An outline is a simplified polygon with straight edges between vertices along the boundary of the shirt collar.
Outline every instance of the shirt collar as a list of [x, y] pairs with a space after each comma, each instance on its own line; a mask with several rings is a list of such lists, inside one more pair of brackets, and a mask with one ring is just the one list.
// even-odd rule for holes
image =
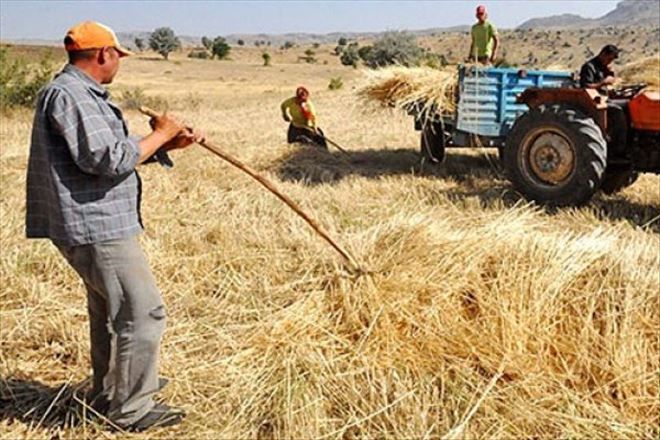
[[103, 87], [99, 83], [86, 73], [77, 67], [71, 64], [67, 64], [62, 71], [63, 74], [69, 74], [81, 80], [92, 92], [105, 99], [109, 97], [109, 92]]

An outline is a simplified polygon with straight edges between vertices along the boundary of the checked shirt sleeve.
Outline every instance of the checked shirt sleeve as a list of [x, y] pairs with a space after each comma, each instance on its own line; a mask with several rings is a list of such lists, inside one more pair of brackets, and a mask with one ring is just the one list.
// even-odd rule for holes
[[75, 99], [65, 91], [55, 89], [49, 100], [49, 118], [53, 129], [64, 138], [68, 146], [73, 160], [80, 169], [89, 174], [109, 176], [120, 176], [132, 172], [136, 166], [141, 152], [135, 138], [130, 138], [123, 133], [123, 121], [117, 117], [113, 119], [99, 110], [98, 104], [90, 100]]

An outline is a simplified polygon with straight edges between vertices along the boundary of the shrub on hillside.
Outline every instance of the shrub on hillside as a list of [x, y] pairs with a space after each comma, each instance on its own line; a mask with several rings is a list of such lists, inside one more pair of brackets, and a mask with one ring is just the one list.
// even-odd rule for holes
[[439, 69], [446, 66], [448, 62], [445, 55], [431, 52], [427, 52], [422, 58], [420, 62], [421, 65], [435, 69]]
[[374, 68], [395, 64], [399, 64], [408, 67], [417, 64], [422, 53], [421, 49], [417, 43], [416, 38], [412, 34], [405, 32], [397, 32], [393, 31], [386, 33], [378, 40], [374, 44], [365, 61], [369, 67]]
[[159, 111], [166, 111], [169, 106], [167, 100], [159, 97], [152, 97], [145, 94], [143, 89], [139, 87], [124, 90], [119, 99], [124, 110], [137, 110], [142, 106], [146, 106]]
[[262, 55], [263, 63], [264, 66], [270, 66], [271, 64], [271, 56], [268, 52], [264, 52]]
[[330, 80], [328, 87], [329, 90], [338, 90], [342, 88], [343, 86], [343, 80], [339, 77], [332, 77]]
[[205, 36], [204, 35], [201, 39], [201, 42], [204, 47], [209, 51], [211, 51], [213, 44], [213, 40]]
[[344, 47], [343, 51], [341, 53], [340, 58], [341, 65], [357, 67], [359, 62], [360, 58], [358, 54], [358, 47], [357, 43], [352, 43], [349, 45]]
[[23, 106], [30, 107], [35, 103], [39, 90], [47, 84], [51, 79], [55, 70], [55, 67], [50, 53], [46, 53], [36, 65], [30, 65], [24, 59], [9, 60], [7, 48], [0, 48], [0, 110], [4, 111], [10, 108]]
[[138, 51], [142, 51], [146, 48], [144, 39], [136, 37], [134, 40], [134, 43]]
[[358, 50], [358, 54], [359, 58], [365, 62], [369, 59], [373, 50], [373, 46], [367, 45], [369, 46], [364, 46], [359, 48]]
[[190, 52], [188, 54], [188, 58], [203, 59], [207, 59], [210, 57], [209, 52], [205, 49], [201, 49], [197, 48], [199, 49], [194, 49]]
[[312, 49], [308, 49], [304, 52], [304, 56], [298, 58], [304, 60], [306, 63], [313, 64], [317, 62], [317, 60], [315, 57], [315, 53]]

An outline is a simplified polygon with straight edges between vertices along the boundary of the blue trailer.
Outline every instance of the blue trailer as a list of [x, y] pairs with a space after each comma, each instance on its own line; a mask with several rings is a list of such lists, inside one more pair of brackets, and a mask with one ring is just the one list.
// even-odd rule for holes
[[575, 83], [574, 75], [569, 72], [525, 70], [509, 68], [468, 66], [458, 65], [458, 87], [456, 99], [457, 104], [456, 111], [451, 114], [436, 113], [435, 109], [431, 108], [424, 110], [421, 104], [409, 112], [415, 116], [415, 128], [421, 131], [421, 151], [424, 159], [437, 163], [444, 161], [446, 147], [496, 147], [501, 150], [505, 143], [506, 137], [517, 119], [528, 110], [528, 106], [517, 102], [517, 97], [529, 88], [574, 87]]

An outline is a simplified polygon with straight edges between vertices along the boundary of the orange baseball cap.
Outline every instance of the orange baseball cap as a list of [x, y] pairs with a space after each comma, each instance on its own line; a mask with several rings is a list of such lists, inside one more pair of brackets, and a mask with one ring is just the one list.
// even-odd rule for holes
[[65, 48], [68, 52], [92, 49], [99, 49], [105, 47], [111, 47], [115, 48], [121, 57], [131, 55], [133, 55], [133, 53], [121, 45], [112, 29], [102, 24], [92, 21], [86, 21], [76, 25], [69, 29], [65, 37]]

